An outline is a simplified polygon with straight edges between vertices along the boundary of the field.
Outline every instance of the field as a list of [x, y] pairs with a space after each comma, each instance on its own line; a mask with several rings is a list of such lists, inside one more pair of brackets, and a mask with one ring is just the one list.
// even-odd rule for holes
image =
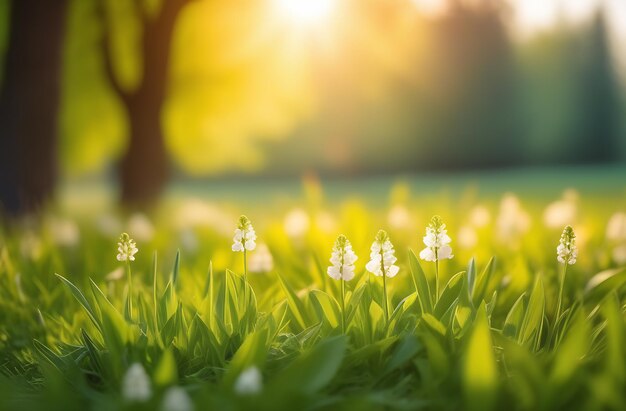
[[[106, 204], [110, 194], [105, 188], [85, 200], [79, 189], [66, 188], [59, 206], [40, 218], [1, 228], [0, 237], [0, 409], [111, 410], [115, 409], [218, 410], [405, 410], [626, 410], [626, 191], [623, 169], [565, 171], [518, 178], [510, 174], [410, 179], [392, 183], [385, 179], [322, 185], [316, 178], [274, 186], [252, 184], [229, 191], [218, 187], [203, 196], [199, 182], [172, 189], [161, 206], [148, 215], [115, 211]], [[352, 280], [335, 280], [327, 272], [338, 235], [345, 234], [357, 257]], [[452, 258], [444, 259], [445, 240], [437, 243], [438, 261], [420, 258], [428, 225], [439, 214], [451, 239]], [[397, 276], [378, 276], [366, 269], [379, 228], [387, 231], [397, 259], [394, 263], [384, 251], [383, 273], [397, 265]], [[572, 225], [577, 252], [558, 262], [557, 250], [566, 226]], [[256, 245], [232, 240], [237, 227], [252, 233], [240, 214], [248, 216], [256, 235]], [[125, 231], [137, 244], [136, 254], [120, 236]]]

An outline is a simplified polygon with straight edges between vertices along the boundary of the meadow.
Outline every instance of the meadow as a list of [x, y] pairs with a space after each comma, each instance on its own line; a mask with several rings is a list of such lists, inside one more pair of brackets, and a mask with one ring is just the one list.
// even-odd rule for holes
[[542, 196], [533, 182], [514, 193], [492, 182], [493, 190], [487, 194], [468, 188], [419, 194], [409, 184], [377, 185], [370, 196], [328, 194], [316, 179], [306, 179], [296, 199], [257, 194], [228, 203], [173, 194], [149, 215], [88, 207], [76, 196], [39, 218], [2, 227], [0, 241], [0, 409], [129, 410], [405, 410], [626, 410], [626, 191], [601, 192], [595, 179], [564, 192], [544, 187]]

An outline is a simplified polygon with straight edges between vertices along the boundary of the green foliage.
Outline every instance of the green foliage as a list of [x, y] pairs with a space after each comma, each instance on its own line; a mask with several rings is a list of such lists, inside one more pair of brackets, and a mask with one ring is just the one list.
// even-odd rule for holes
[[[177, 243], [174, 230], [164, 225], [152, 240], [138, 241], [137, 261], [132, 262], [132, 288], [125, 265], [115, 262], [115, 237], [96, 232], [85, 220], [80, 224], [82, 240], [74, 246], [60, 247], [41, 229], [42, 247], [38, 255], [24, 253], [24, 230], [3, 230], [0, 248], [0, 348], [0, 409], [51, 407], [61, 409], [159, 409], [168, 388], [182, 385], [198, 409], [465, 409], [472, 410], [599, 409], [620, 410], [626, 406], [626, 278], [623, 270], [601, 262], [582, 245], [578, 264], [569, 268], [560, 317], [555, 319], [559, 283], [555, 249], [559, 232], [539, 231], [532, 238], [535, 249], [525, 244], [521, 252], [485, 244], [480, 247], [498, 257], [471, 259], [459, 244], [456, 258], [440, 266], [441, 294], [434, 295], [434, 263], [420, 262], [412, 249], [419, 247], [417, 232], [405, 241], [399, 233], [391, 232], [406, 252], [398, 254], [399, 275], [387, 279], [390, 317], [385, 321], [383, 279], [367, 274], [357, 262], [356, 279], [345, 283], [345, 323], [342, 327], [341, 290], [336, 281], [325, 281], [325, 266], [319, 255], [329, 253], [335, 233], [310, 232], [299, 244], [288, 239], [276, 225], [259, 223], [258, 238], [269, 243], [275, 263], [274, 271], [262, 274], [248, 272], [249, 283], [243, 279], [240, 255], [231, 255], [227, 245], [230, 237], [217, 231], [199, 231], [202, 246], [196, 254]], [[152, 398], [143, 404], [127, 402], [122, 395], [125, 373], [133, 363], [141, 363], [151, 380]], [[350, 208], [344, 224], [359, 257], [368, 254], [368, 221], [355, 221]], [[237, 391], [240, 375], [255, 367], [262, 379], [259, 392], [245, 395]], [[363, 240], [348, 229], [354, 225], [364, 232]], [[112, 277], [106, 272], [120, 267], [122, 276]], [[586, 244], [602, 241], [594, 236]], [[47, 275], [51, 270], [68, 274]]]

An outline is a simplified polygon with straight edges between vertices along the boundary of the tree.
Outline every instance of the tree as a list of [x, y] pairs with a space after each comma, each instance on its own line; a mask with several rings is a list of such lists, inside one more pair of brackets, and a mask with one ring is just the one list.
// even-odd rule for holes
[[67, 4], [67, 0], [20, 0], [11, 2], [9, 37], [5, 60], [3, 85], [0, 95], [0, 201], [5, 212], [14, 215], [36, 211], [52, 196], [57, 178], [56, 150], [57, 146], [57, 116], [60, 93], [60, 74], [62, 63], [62, 52]]
[[450, 0], [448, 12], [434, 23], [433, 73], [431, 99], [434, 113], [431, 120], [434, 124], [424, 165], [439, 168], [483, 167], [509, 166], [519, 163], [521, 158], [521, 111], [519, 106], [518, 85], [519, 81], [513, 49], [503, 18], [505, 4], [500, 0], [484, 0], [469, 2]]
[[589, 30], [585, 37], [586, 44], [583, 45], [584, 55], [581, 70], [579, 105], [578, 126], [580, 149], [574, 157], [586, 162], [601, 162], [615, 159], [619, 150], [619, 84], [614, 73], [605, 20], [603, 12], [599, 10], [596, 14]]
[[126, 110], [129, 124], [129, 145], [121, 164], [121, 201], [128, 205], [145, 205], [156, 199], [162, 190], [168, 178], [168, 162], [161, 122], [161, 113], [167, 94], [171, 49], [171, 42], [177, 18], [184, 7], [191, 0], [163, 0], [157, 13], [149, 13], [146, 4], [141, 0], [134, 0], [135, 13], [141, 27], [142, 34], [140, 43], [141, 73], [140, 84], [132, 91], [124, 88], [115, 72], [112, 42], [112, 27], [106, 6], [107, 0], [97, 0], [97, 12], [104, 29], [101, 45], [105, 74], [111, 86]]

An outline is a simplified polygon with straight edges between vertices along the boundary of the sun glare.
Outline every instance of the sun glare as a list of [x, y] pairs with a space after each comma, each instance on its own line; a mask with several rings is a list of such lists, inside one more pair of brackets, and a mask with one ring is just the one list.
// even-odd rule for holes
[[327, 20], [333, 9], [335, 0], [274, 0], [275, 8], [280, 15], [291, 24], [301, 27], [311, 27], [322, 23]]

